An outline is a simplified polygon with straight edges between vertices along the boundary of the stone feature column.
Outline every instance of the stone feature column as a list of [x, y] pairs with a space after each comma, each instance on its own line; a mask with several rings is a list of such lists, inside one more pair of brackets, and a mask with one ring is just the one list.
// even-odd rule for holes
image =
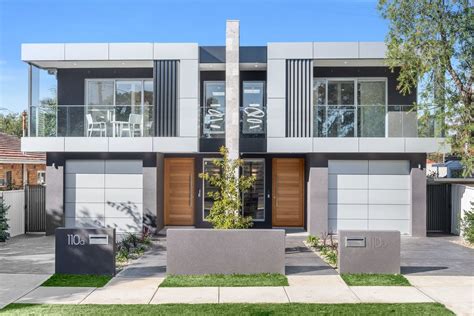
[[240, 36], [240, 22], [237, 20], [228, 20], [226, 24], [226, 87], [225, 91], [226, 95], [225, 130], [225, 144], [229, 151], [229, 156], [231, 159], [235, 159], [239, 157], [239, 117], [240, 113], [239, 108], [239, 86], [240, 82], [239, 77], [239, 58]]

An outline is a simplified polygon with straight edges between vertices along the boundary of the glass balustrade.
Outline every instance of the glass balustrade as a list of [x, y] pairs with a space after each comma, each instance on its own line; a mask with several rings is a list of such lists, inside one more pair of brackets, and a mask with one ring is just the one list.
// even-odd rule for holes
[[154, 105], [148, 105], [140, 106], [131, 105], [43, 105], [41, 106], [35, 106], [30, 108], [30, 129], [29, 136], [34, 137], [138, 137], [154, 136]]
[[440, 125], [432, 118], [421, 120], [421, 116], [412, 105], [392, 105], [388, 106], [370, 105], [346, 106], [348, 105], [316, 105], [313, 109], [313, 136], [316, 137], [442, 137]]

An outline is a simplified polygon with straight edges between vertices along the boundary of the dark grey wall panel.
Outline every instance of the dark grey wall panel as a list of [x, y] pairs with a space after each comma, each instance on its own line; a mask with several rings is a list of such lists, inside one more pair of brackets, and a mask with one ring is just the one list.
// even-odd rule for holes
[[292, 60], [287, 60], [286, 68], [286, 137], [311, 137], [311, 106], [312, 84], [312, 61], [305, 59], [294, 59]]
[[417, 101], [417, 92], [414, 88], [410, 94], [404, 95], [398, 92], [396, 88], [398, 84], [397, 79], [400, 70], [397, 67], [393, 72], [387, 67], [314, 67], [314, 77], [328, 78], [333, 77], [341, 77], [345, 78], [356, 77], [382, 77], [387, 78], [387, 91], [388, 105], [410, 105]]
[[179, 61], [175, 60], [160, 60], [154, 62], [154, 84], [156, 111], [156, 136], [169, 137], [177, 136], [178, 120], [178, 83]]

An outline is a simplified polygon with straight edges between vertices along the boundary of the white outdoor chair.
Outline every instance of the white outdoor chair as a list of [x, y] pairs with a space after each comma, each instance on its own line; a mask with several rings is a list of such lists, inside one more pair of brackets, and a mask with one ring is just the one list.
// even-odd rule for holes
[[87, 135], [88, 137], [92, 137], [93, 132], [99, 132], [99, 134], [102, 138], [103, 135], [105, 138], [106, 134], [106, 123], [104, 122], [94, 122], [91, 114], [87, 114], [86, 116], [87, 122]]
[[140, 136], [142, 136], [142, 115], [138, 114], [131, 114], [130, 113], [128, 122], [123, 123], [120, 132], [122, 138], [125, 131], [126, 132], [127, 132], [130, 137], [134, 137], [136, 131], [140, 132]]

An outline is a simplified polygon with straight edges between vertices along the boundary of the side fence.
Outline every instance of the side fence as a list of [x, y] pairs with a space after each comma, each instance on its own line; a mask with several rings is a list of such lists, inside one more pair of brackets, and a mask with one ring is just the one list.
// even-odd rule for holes
[[463, 216], [465, 211], [470, 211], [472, 207], [470, 202], [474, 203], [474, 186], [470, 186], [459, 184], [453, 184], [451, 189], [452, 193], [452, 211], [451, 222], [452, 220], [451, 229], [451, 233], [458, 235], [460, 234], [460, 229], [459, 224], [460, 220]]
[[17, 236], [25, 233], [25, 190], [13, 190], [11, 191], [0, 191], [0, 199], [4, 200], [6, 205], [11, 206], [7, 212], [8, 224], [10, 226], [9, 231], [11, 237]]

